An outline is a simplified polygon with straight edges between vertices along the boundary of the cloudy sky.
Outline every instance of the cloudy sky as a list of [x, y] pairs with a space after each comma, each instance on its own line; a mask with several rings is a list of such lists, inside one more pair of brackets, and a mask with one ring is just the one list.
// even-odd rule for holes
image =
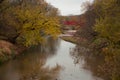
[[46, 1], [54, 6], [60, 10], [61, 15], [77, 15], [82, 13], [82, 7], [81, 7], [83, 3], [84, 2], [88, 1], [92, 2], [94, 0], [46, 0]]

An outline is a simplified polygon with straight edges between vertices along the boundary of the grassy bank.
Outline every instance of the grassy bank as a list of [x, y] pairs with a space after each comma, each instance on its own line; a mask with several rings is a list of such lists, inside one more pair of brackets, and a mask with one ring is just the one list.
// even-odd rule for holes
[[67, 36], [65, 37], [61, 37], [61, 39], [62, 39], [69, 42], [73, 43], [78, 44], [78, 41], [75, 37], [71, 36]]
[[0, 64], [2, 64], [2, 63], [7, 61], [13, 58], [23, 51], [25, 48], [17, 45], [15, 45], [9, 42], [4, 40], [0, 40]]

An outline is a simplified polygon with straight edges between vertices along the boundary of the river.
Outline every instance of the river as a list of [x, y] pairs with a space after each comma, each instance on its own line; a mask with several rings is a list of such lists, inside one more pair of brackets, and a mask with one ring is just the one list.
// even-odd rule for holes
[[0, 80], [103, 80], [93, 75], [92, 71], [89, 70], [84, 68], [84, 58], [83, 61], [81, 57], [81, 61], [80, 59], [79, 64], [76, 64], [74, 57], [71, 54], [71, 53], [73, 49], [76, 45], [72, 43], [59, 39], [56, 41], [57, 40], [52, 40], [50, 39], [43, 47], [37, 46], [38, 47], [33, 47], [23, 52], [23, 55], [21, 55], [14, 59], [7, 62], [0, 66]]

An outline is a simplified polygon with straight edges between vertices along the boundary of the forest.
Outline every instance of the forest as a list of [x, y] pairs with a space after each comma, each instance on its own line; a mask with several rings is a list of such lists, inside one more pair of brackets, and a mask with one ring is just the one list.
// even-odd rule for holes
[[[88, 66], [93, 69], [93, 70], [95, 75], [101, 77], [106, 80], [120, 80], [120, 0], [94, 0], [93, 3], [87, 2], [84, 3], [83, 6], [84, 13], [83, 13], [79, 15], [74, 15], [64, 16], [60, 15], [58, 8], [56, 8], [50, 4], [43, 0], [0, 0], [0, 63], [2, 63], [14, 57], [27, 48], [29, 48], [36, 45], [44, 45], [45, 42], [46, 44], [46, 38], [48, 37], [52, 37], [53, 39], [57, 39], [60, 34], [64, 33], [64, 31], [69, 30], [69, 29], [78, 31], [71, 37], [67, 37], [61, 39], [63, 39], [77, 44], [76, 49], [74, 49], [78, 51], [76, 55], [76, 52], [73, 54], [77, 56], [81, 55], [85, 56], [86, 54], [87, 53], [82, 53], [79, 51], [82, 45], [83, 47], [91, 49], [88, 53], [89, 56], [84, 60], [90, 65]], [[98, 62], [95, 66], [94, 70], [93, 68], [93, 64], [94, 64], [95, 64], [96, 59]], [[102, 59], [100, 61], [97, 59]], [[93, 63], [92, 65], [88, 63]], [[90, 58], [92, 57], [93, 59]]]

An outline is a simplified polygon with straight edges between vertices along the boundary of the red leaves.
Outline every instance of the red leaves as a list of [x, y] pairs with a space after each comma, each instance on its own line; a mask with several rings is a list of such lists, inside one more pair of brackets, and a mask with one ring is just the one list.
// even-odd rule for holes
[[66, 25], [77, 25], [79, 23], [76, 21], [64, 21], [63, 24]]
[[80, 20], [82, 21], [77, 22], [79, 21], [64, 21], [63, 24], [66, 25], [74, 25], [72, 26], [77, 25], [83, 26], [85, 23], [85, 21], [84, 21]]
[[80, 20], [78, 24], [78, 25], [82, 26], [86, 23], [85, 22], [84, 20]]

